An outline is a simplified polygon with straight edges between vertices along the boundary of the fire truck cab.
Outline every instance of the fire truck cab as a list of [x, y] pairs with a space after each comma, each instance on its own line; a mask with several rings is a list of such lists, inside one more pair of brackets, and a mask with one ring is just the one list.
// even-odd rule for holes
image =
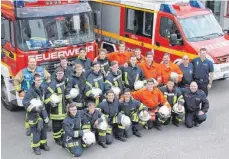
[[90, 3], [93, 10], [101, 12], [101, 25], [97, 25], [95, 31], [101, 39], [101, 47], [106, 49], [111, 52], [117, 50], [117, 44], [121, 41], [126, 42], [126, 46], [129, 52], [133, 50], [137, 47], [141, 49], [144, 55], [148, 51], [155, 52], [154, 60], [159, 63], [161, 62], [163, 54], [167, 52], [171, 54], [171, 58], [174, 63], [180, 61], [183, 55], [188, 55], [190, 59], [196, 58], [201, 47], [207, 48], [208, 52], [207, 58], [214, 63], [215, 79], [227, 78], [229, 75], [229, 35], [224, 33], [218, 22], [216, 20], [211, 10], [205, 8], [201, 2], [193, 0], [185, 2], [178, 2], [170, 0], [156, 1], [158, 0], [133, 0], [127, 1], [123, 0], [115, 1], [108, 1], [94, 0]]
[[14, 1], [10, 0], [5, 0], [1, 2], [1, 40], [2, 44], [1, 57], [1, 88], [2, 96], [1, 98], [4, 103], [6, 108], [13, 111], [18, 106], [22, 106], [22, 100], [15, 91], [13, 85], [13, 77], [23, 68], [27, 67], [28, 59], [30, 57], [35, 57], [38, 65], [45, 67], [51, 74], [60, 61], [58, 59], [60, 55], [65, 55], [68, 59], [69, 62], [74, 61], [81, 47], [86, 47], [87, 53], [87, 57], [93, 59], [95, 56], [96, 45], [93, 27], [92, 12], [90, 5], [86, 2], [81, 2], [78, 0], [21, 0]]

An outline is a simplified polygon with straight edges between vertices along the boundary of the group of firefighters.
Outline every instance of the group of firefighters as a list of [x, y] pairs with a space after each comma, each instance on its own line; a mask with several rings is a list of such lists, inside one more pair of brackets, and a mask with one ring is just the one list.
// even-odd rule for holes
[[49, 119], [52, 119], [52, 125], [53, 137], [56, 143], [67, 149], [72, 155], [77, 157], [81, 155], [86, 147], [92, 146], [96, 141], [104, 148], [111, 144], [114, 138], [124, 142], [132, 135], [139, 137], [143, 136], [139, 131], [144, 128], [147, 129], [157, 128], [160, 132], [162, 129], [162, 125], [167, 125], [171, 122], [178, 127], [185, 120], [186, 127], [191, 128], [198, 125], [206, 120], [206, 114], [209, 108], [209, 103], [207, 97], [208, 91], [211, 87], [213, 79], [213, 65], [211, 61], [206, 58], [207, 50], [204, 48], [200, 49], [199, 56], [190, 63], [187, 55], [183, 56], [182, 62], [177, 65], [171, 62], [169, 53], [165, 53], [162, 61], [159, 65], [153, 61], [154, 56], [153, 52], [147, 52], [145, 57], [141, 54], [141, 50], [137, 48], [134, 53], [125, 51], [125, 43], [120, 43], [118, 52], [109, 53], [104, 49], [99, 50], [99, 56], [92, 61], [86, 57], [87, 54], [85, 49], [81, 48], [77, 57], [72, 67], [68, 65], [68, 60], [63, 56], [60, 57], [60, 64], [52, 75], [44, 68], [36, 65], [36, 59], [32, 57], [28, 59], [28, 66], [20, 71], [14, 78], [14, 87], [20, 97], [23, 97], [23, 104], [26, 110], [25, 122], [26, 130], [26, 134], [31, 137], [31, 146], [36, 155], [41, 155], [41, 149], [49, 151], [49, 147], [47, 144], [47, 134]]

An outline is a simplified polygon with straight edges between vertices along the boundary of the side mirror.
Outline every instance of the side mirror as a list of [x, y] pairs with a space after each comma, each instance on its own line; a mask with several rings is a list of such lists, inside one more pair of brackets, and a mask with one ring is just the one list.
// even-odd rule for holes
[[177, 36], [177, 34], [171, 34], [170, 37], [169, 41], [171, 45], [182, 45], [183, 44], [183, 40], [182, 39], [178, 39]]
[[94, 25], [99, 26], [101, 25], [101, 12], [99, 11], [94, 11], [93, 13]]

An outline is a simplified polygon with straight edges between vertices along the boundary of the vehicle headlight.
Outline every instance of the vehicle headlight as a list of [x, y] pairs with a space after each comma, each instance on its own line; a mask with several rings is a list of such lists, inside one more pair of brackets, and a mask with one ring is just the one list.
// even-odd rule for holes
[[212, 62], [214, 65], [215, 62], [213, 58], [209, 55], [207, 53], [206, 58]]

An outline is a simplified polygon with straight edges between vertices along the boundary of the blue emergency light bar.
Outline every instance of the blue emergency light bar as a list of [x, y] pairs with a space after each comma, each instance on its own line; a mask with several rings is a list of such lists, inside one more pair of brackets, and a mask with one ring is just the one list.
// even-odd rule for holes
[[176, 13], [174, 9], [171, 5], [165, 4], [161, 4], [160, 9], [160, 11], [169, 13], [175, 15], [176, 15]]
[[194, 0], [190, 0], [189, 5], [190, 3], [190, 6], [198, 8], [200, 8], [204, 9], [205, 7], [200, 1]]
[[37, 2], [37, 0], [14, 0], [14, 5], [17, 9], [18, 8], [24, 7], [24, 3], [27, 2]]

